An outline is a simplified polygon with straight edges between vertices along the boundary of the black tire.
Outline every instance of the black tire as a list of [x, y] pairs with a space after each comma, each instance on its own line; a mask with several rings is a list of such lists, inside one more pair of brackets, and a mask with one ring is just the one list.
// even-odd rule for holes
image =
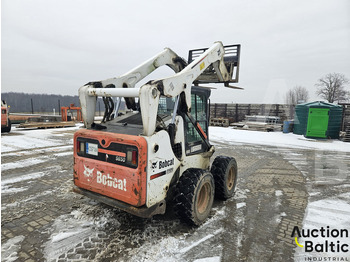
[[8, 132], [8, 134], [11, 130], [11, 122], [9, 118], [8, 121], [8, 126], [6, 126], [2, 128], [1, 127], [1, 132]]
[[175, 204], [174, 209], [175, 213], [181, 221], [186, 223], [192, 226], [198, 226], [204, 222], [208, 218], [213, 204], [215, 187], [213, 178], [212, 174], [208, 171], [200, 169], [187, 169], [180, 178], [176, 186], [175, 191], [175, 195], [174, 200]]
[[215, 197], [218, 199], [226, 200], [234, 195], [236, 185], [237, 181], [237, 173], [238, 173], [236, 160], [234, 158], [225, 156], [217, 156], [214, 161], [211, 168], [211, 172], [213, 175], [215, 183]]

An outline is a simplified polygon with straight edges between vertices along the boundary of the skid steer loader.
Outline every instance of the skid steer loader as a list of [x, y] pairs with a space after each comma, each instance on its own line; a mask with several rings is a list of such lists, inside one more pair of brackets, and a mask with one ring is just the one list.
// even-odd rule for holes
[[5, 132], [9, 133], [11, 130], [11, 122], [9, 118], [9, 107], [6, 102], [5, 100], [1, 100], [1, 132]]
[[[79, 96], [85, 128], [79, 129], [74, 136], [74, 191], [130, 213], [145, 218], [165, 213], [167, 203], [173, 202], [174, 210], [181, 220], [192, 225], [200, 225], [209, 215], [215, 196], [222, 199], [229, 199], [234, 193], [237, 177], [237, 165], [234, 158], [226, 156], [217, 156], [210, 168], [210, 158], [214, 152], [214, 147], [209, 143], [208, 134], [210, 88], [200, 86], [206, 83], [223, 83], [226, 87], [239, 88], [229, 84], [238, 82], [239, 70], [240, 45], [223, 46], [222, 42], [216, 42], [209, 48], [190, 50], [187, 62], [168, 48], [122, 76], [101, 81], [91, 82], [79, 88]], [[167, 64], [175, 73], [172, 77], [150, 81], [140, 87], [134, 86], [142, 79], [159, 67]], [[102, 97], [105, 104], [105, 113], [101, 123], [94, 121], [97, 97]], [[119, 112], [123, 97], [130, 112], [125, 114]]]

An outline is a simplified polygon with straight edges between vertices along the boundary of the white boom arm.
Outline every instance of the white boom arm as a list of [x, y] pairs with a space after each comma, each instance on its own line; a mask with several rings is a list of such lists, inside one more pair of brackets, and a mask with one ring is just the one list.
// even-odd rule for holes
[[93, 122], [96, 109], [96, 96], [113, 97], [137, 97], [139, 92], [138, 89], [134, 89], [136, 83], [137, 83], [160, 66], [167, 65], [172, 68], [176, 72], [180, 72], [187, 63], [169, 48], [165, 48], [163, 51], [130, 71], [119, 77], [96, 82], [89, 83], [79, 88], [79, 97], [85, 126], [90, 127]]
[[[140, 103], [143, 125], [143, 135], [148, 136], [152, 135], [155, 131], [156, 125], [156, 119], [160, 94], [161, 95], [174, 98], [184, 92], [188, 111], [191, 107], [191, 88], [192, 84], [203, 72], [208, 67], [212, 64], [220, 82], [230, 82], [231, 78], [224, 63], [224, 55], [225, 51], [222, 42], [215, 42], [213, 46], [208, 49], [202, 54], [188, 65], [182, 69], [185, 64], [179, 60], [180, 58], [170, 49], [166, 49], [154, 57], [127, 73], [120, 77], [108, 79], [100, 82], [89, 83], [79, 89], [79, 95], [85, 127], [90, 127], [93, 122], [96, 106], [96, 96], [101, 96], [140, 97]], [[134, 88], [135, 84], [157, 68], [165, 64], [172, 68], [177, 73], [173, 76], [159, 80], [151, 81], [139, 88]]]

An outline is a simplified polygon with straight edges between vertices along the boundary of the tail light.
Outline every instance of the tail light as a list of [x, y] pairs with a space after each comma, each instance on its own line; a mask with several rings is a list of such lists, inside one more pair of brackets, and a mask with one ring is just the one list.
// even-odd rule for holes
[[137, 151], [132, 151], [132, 163], [133, 165], [137, 165]]
[[128, 150], [127, 153], [127, 162], [131, 163], [133, 165], [137, 165], [137, 162], [138, 154], [137, 150]]
[[81, 142], [77, 140], [76, 143], [76, 150], [78, 154], [80, 151], [80, 144]]
[[81, 153], [79, 152], [84, 153], [85, 151], [85, 143], [78, 140], [77, 139], [76, 146], [77, 153]]

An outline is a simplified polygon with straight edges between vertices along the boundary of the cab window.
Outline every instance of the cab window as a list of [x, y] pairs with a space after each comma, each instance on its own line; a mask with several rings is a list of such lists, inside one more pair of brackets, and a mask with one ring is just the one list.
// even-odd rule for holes
[[[206, 135], [208, 135], [208, 128], [207, 107], [206, 96], [201, 94], [191, 94], [191, 114], [193, 118], [197, 121], [203, 130]], [[185, 124], [186, 146], [186, 154], [197, 153], [205, 149], [205, 144], [197, 130], [190, 121], [186, 115], [185, 117]]]

